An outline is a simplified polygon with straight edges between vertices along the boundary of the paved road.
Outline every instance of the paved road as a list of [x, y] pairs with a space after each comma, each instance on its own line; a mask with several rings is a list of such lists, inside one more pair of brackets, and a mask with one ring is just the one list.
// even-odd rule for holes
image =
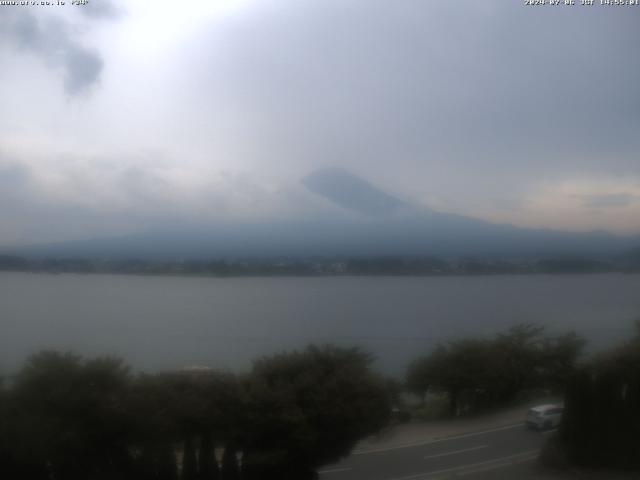
[[375, 449], [371, 451], [354, 454], [340, 463], [326, 468], [320, 471], [320, 480], [433, 480], [464, 476], [470, 478], [492, 478], [491, 472], [496, 473], [495, 478], [511, 478], [505, 475], [510, 469], [521, 469], [526, 464], [532, 464], [547, 437], [545, 433], [530, 431], [520, 424], [503, 427], [405, 446], [399, 446]]

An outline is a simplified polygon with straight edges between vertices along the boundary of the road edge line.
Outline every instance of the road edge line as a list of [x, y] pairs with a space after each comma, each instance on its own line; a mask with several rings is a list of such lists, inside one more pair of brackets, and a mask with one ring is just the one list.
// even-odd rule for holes
[[396, 450], [400, 449], [432, 444], [452, 440], [480, 435], [524, 426], [524, 422], [518, 422], [520, 423], [510, 424], [486, 430], [467, 432], [469, 433], [454, 434], [447, 436], [435, 437], [428, 440], [421, 441], [402, 444], [393, 446], [368, 449], [363, 449], [352, 451], [350, 455], [362, 455]]

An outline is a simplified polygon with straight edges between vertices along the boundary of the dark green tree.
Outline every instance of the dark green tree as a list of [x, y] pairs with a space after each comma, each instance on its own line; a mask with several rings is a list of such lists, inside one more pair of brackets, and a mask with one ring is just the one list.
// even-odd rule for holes
[[130, 379], [128, 369], [120, 360], [107, 358], [85, 361], [76, 355], [53, 352], [44, 352], [31, 357], [16, 378], [12, 393], [11, 414], [15, 423], [11, 441], [15, 444], [15, 453], [22, 463], [37, 471], [45, 471], [48, 478], [70, 480], [100, 476], [104, 478], [127, 478], [131, 471], [131, 457], [128, 448], [128, 431], [124, 400]]
[[437, 386], [439, 379], [438, 370], [440, 362], [444, 357], [446, 353], [446, 349], [442, 346], [438, 346], [438, 348], [427, 357], [421, 357], [411, 362], [407, 370], [405, 381], [405, 385], [409, 391], [419, 396], [424, 406], [427, 393], [431, 387]]
[[511, 399], [526, 387], [535, 384], [537, 374], [542, 362], [542, 349], [544, 328], [527, 323], [517, 325], [509, 329], [507, 333], [498, 335], [492, 346], [499, 359], [499, 368], [501, 377], [504, 381], [502, 391], [496, 393], [506, 402]]
[[236, 447], [232, 444], [226, 446], [223, 457], [222, 464], [222, 472], [221, 477], [225, 480], [239, 480], [239, 470], [236, 455], [238, 451]]
[[431, 354], [416, 361], [412, 364], [409, 370], [408, 382], [413, 385], [413, 389], [428, 387], [436, 391], [442, 391], [446, 393], [449, 399], [449, 414], [454, 416], [466, 411], [472, 410], [486, 402], [493, 393], [502, 389], [501, 384], [502, 378], [497, 370], [498, 362], [490, 342], [483, 340], [470, 338], [452, 342], [447, 345], [439, 345]]
[[424, 397], [427, 390], [445, 392], [449, 398], [451, 415], [475, 411], [511, 401], [522, 391], [529, 388], [540, 388], [561, 390], [575, 366], [584, 346], [584, 340], [573, 332], [556, 337], [545, 337], [543, 328], [528, 324], [520, 324], [497, 336], [493, 339], [468, 338], [437, 346], [430, 354], [411, 363], [406, 373], [406, 384], [408, 389]]
[[556, 337], [547, 337], [543, 339], [541, 347], [540, 362], [536, 365], [537, 379], [537, 385], [550, 389], [556, 392], [563, 393], [569, 379], [572, 374], [576, 371], [576, 367], [582, 356], [586, 342], [583, 338], [574, 332], [570, 332]]
[[193, 438], [191, 435], [187, 435], [184, 441], [182, 468], [182, 480], [197, 480], [198, 476], [197, 463], [196, 450]]
[[204, 432], [202, 435], [198, 459], [198, 468], [200, 480], [218, 480], [219, 476], [218, 467], [216, 463], [214, 452], [214, 443], [212, 439], [212, 434], [208, 432]]
[[267, 480], [273, 478], [295, 478], [301, 480], [315, 478], [317, 468], [324, 464], [336, 461], [349, 453], [358, 440], [377, 431], [389, 422], [390, 406], [383, 380], [371, 372], [371, 357], [357, 349], [348, 349], [329, 346], [323, 347], [312, 346], [303, 351], [283, 354], [263, 358], [255, 362], [251, 377], [247, 381], [247, 413], [244, 429], [247, 434], [244, 440], [246, 477]]
[[640, 469], [640, 388], [640, 323], [637, 323], [637, 335], [631, 340], [599, 356], [570, 376], [565, 402], [564, 420], [560, 430], [560, 441], [564, 448], [570, 461], [578, 464], [587, 465]]
[[157, 480], [178, 480], [178, 472], [176, 462], [176, 455], [174, 447], [171, 443], [167, 442], [159, 446], [157, 452], [157, 456], [155, 462], [157, 466], [156, 475]]

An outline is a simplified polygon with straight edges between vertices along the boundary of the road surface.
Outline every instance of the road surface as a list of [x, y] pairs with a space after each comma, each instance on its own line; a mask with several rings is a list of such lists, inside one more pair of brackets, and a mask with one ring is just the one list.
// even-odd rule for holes
[[412, 445], [381, 447], [355, 453], [340, 463], [326, 467], [319, 472], [321, 480], [430, 480], [466, 477], [470, 479], [479, 478], [510, 478], [507, 472], [521, 470], [528, 464], [533, 464], [549, 432], [537, 432], [529, 430], [522, 424], [514, 424], [440, 439], [417, 442]]

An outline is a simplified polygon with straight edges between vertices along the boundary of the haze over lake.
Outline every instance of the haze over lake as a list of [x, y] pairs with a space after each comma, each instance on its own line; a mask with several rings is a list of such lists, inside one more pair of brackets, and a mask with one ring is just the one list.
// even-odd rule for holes
[[592, 350], [609, 346], [631, 333], [632, 320], [640, 316], [640, 275], [605, 274], [595, 275], [545, 275], [450, 277], [212, 278], [60, 274], [0, 273], [0, 300], [3, 328], [0, 337], [0, 372], [11, 372], [18, 368], [26, 356], [41, 349], [70, 349], [86, 355], [111, 354], [121, 356], [136, 369], [151, 370], [178, 368], [190, 365], [205, 365], [236, 370], [247, 368], [253, 358], [285, 349], [301, 348], [310, 342], [361, 346], [378, 356], [377, 365], [384, 373], [401, 374], [409, 361], [438, 343], [465, 335], [491, 335], [519, 322], [533, 322], [548, 326], [550, 333], [573, 329], [586, 337]]

